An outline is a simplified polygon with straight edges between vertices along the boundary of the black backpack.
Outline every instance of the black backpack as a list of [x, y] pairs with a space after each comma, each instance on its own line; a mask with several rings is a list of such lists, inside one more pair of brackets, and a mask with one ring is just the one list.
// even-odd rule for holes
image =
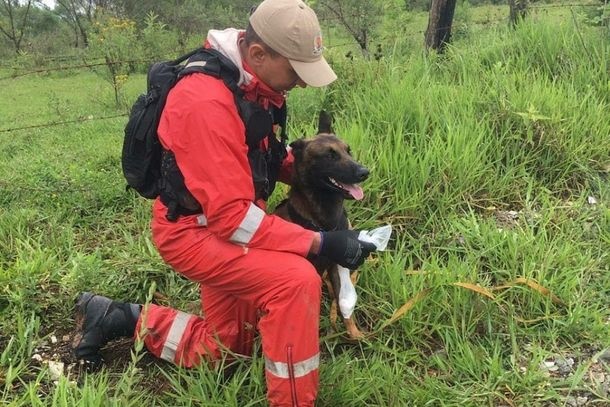
[[[175, 219], [177, 215], [196, 213], [200, 210], [197, 206], [185, 205], [185, 202], [193, 202], [171, 153], [164, 151], [157, 134], [157, 128], [169, 92], [183, 76], [197, 72], [204, 73], [222, 79], [227, 87], [233, 92], [238, 110], [246, 129], [246, 141], [249, 147], [249, 157], [257, 190], [262, 198], [266, 199], [273, 190], [280, 164], [286, 153], [286, 110], [285, 105], [280, 109], [265, 110], [256, 104], [243, 99], [243, 93], [237, 84], [239, 79], [239, 69], [221, 53], [213, 49], [199, 48], [174, 60], [154, 63], [149, 70], [147, 77], [147, 93], [140, 95], [132, 107], [125, 131], [122, 153], [122, 169], [129, 188], [135, 189], [142, 197], [153, 199], [161, 195], [161, 200], [169, 207], [169, 218]], [[269, 137], [270, 152], [265, 153], [258, 150], [261, 139], [272, 133], [272, 123], [280, 124], [281, 130], [281, 141]], [[187, 64], [182, 63], [189, 60]]]
[[122, 169], [129, 188], [133, 188], [144, 198], [155, 199], [160, 193], [158, 181], [161, 177], [161, 160], [162, 148], [157, 133], [157, 128], [169, 91], [175, 86], [184, 67], [181, 63], [203, 49], [197, 49], [172, 61], [155, 62], [149, 69], [147, 77], [147, 93], [140, 95], [132, 107], [127, 125], [126, 124], [122, 154]]

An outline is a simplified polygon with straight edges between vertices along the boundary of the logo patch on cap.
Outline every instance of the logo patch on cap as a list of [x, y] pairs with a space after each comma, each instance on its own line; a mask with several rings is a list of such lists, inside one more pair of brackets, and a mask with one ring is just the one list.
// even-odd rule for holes
[[324, 48], [323, 44], [322, 35], [320, 31], [314, 38], [313, 56], [314, 55], [319, 57], [322, 53]]

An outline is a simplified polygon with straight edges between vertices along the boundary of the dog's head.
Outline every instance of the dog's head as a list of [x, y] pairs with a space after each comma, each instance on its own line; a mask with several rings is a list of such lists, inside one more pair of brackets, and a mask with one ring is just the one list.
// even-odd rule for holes
[[305, 187], [329, 193], [340, 194], [345, 198], [359, 200], [363, 198], [363, 190], [358, 184], [366, 180], [370, 171], [351, 157], [350, 147], [332, 132], [330, 116], [324, 112], [320, 112], [320, 117], [318, 135], [311, 139], [299, 139], [290, 144], [295, 159], [294, 166], [295, 178], [292, 183], [298, 183]]

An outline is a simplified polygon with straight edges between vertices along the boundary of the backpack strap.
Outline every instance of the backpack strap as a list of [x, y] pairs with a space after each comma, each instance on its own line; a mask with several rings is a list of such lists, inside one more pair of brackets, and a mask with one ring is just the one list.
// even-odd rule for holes
[[285, 148], [287, 144], [287, 139], [288, 139], [286, 126], [287, 124], [287, 105], [288, 104], [284, 103], [281, 108], [274, 107], [272, 111], [272, 115], [273, 123], [279, 125], [281, 129], [280, 134], [280, 142]]
[[[175, 60], [176, 65], [188, 60], [178, 73], [177, 81], [186, 76], [195, 73], [203, 73], [222, 80], [229, 90], [233, 93], [236, 106], [246, 129], [246, 142], [249, 148], [249, 159], [252, 167], [253, 158], [259, 150], [260, 143], [264, 137], [268, 137], [268, 150], [266, 154], [259, 153], [264, 160], [265, 168], [263, 173], [267, 187], [260, 195], [255, 181], [256, 200], [261, 197], [266, 200], [275, 186], [281, 163], [287, 155], [286, 148], [287, 141], [286, 120], [286, 103], [280, 108], [273, 107], [269, 110], [265, 110], [257, 104], [244, 99], [244, 92], [238, 85], [240, 77], [240, 70], [231, 60], [215, 49], [207, 48], [199, 48]], [[167, 220], [174, 221], [181, 215], [189, 215], [202, 212], [200, 206], [184, 185], [183, 178], [175, 162], [172, 152], [167, 151], [163, 153], [164, 173], [161, 199], [168, 208]], [[273, 130], [273, 123], [281, 126], [280, 141], [275, 136]], [[253, 170], [254, 180], [258, 173]]]
[[199, 47], [177, 58], [170, 62], [168, 63], [171, 65], [176, 65], [180, 64], [191, 57], [197, 53], [201, 52], [205, 48]]
[[273, 152], [281, 162], [285, 157], [287, 141], [286, 121], [287, 117], [285, 104], [280, 108], [273, 107], [268, 111], [259, 107], [256, 103], [245, 100], [243, 91], [238, 85], [240, 77], [240, 70], [230, 59], [217, 50], [209, 48], [203, 48], [191, 56], [179, 75], [178, 79], [193, 73], [203, 73], [221, 79], [234, 95], [236, 105], [246, 128], [246, 142], [250, 149], [257, 148], [260, 142], [266, 136], [273, 134], [272, 124], [277, 124], [281, 126], [280, 143], [274, 137], [269, 137], [270, 145], [278, 152]]
[[210, 48], [200, 48], [187, 57], [188, 61], [178, 76], [178, 80], [187, 75], [194, 73], [203, 73], [223, 80], [225, 84], [236, 96], [243, 97], [243, 92], [238, 85], [240, 74], [238, 67], [228, 58], [218, 51]]

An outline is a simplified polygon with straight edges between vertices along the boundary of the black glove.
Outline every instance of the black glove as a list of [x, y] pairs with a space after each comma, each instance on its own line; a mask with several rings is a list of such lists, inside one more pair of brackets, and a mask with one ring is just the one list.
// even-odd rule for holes
[[351, 269], [355, 269], [361, 265], [371, 252], [376, 251], [376, 246], [372, 243], [358, 240], [359, 231], [355, 230], [339, 230], [341, 231], [321, 232], [321, 241], [319, 255], [324, 256], [336, 263], [344, 267]]

